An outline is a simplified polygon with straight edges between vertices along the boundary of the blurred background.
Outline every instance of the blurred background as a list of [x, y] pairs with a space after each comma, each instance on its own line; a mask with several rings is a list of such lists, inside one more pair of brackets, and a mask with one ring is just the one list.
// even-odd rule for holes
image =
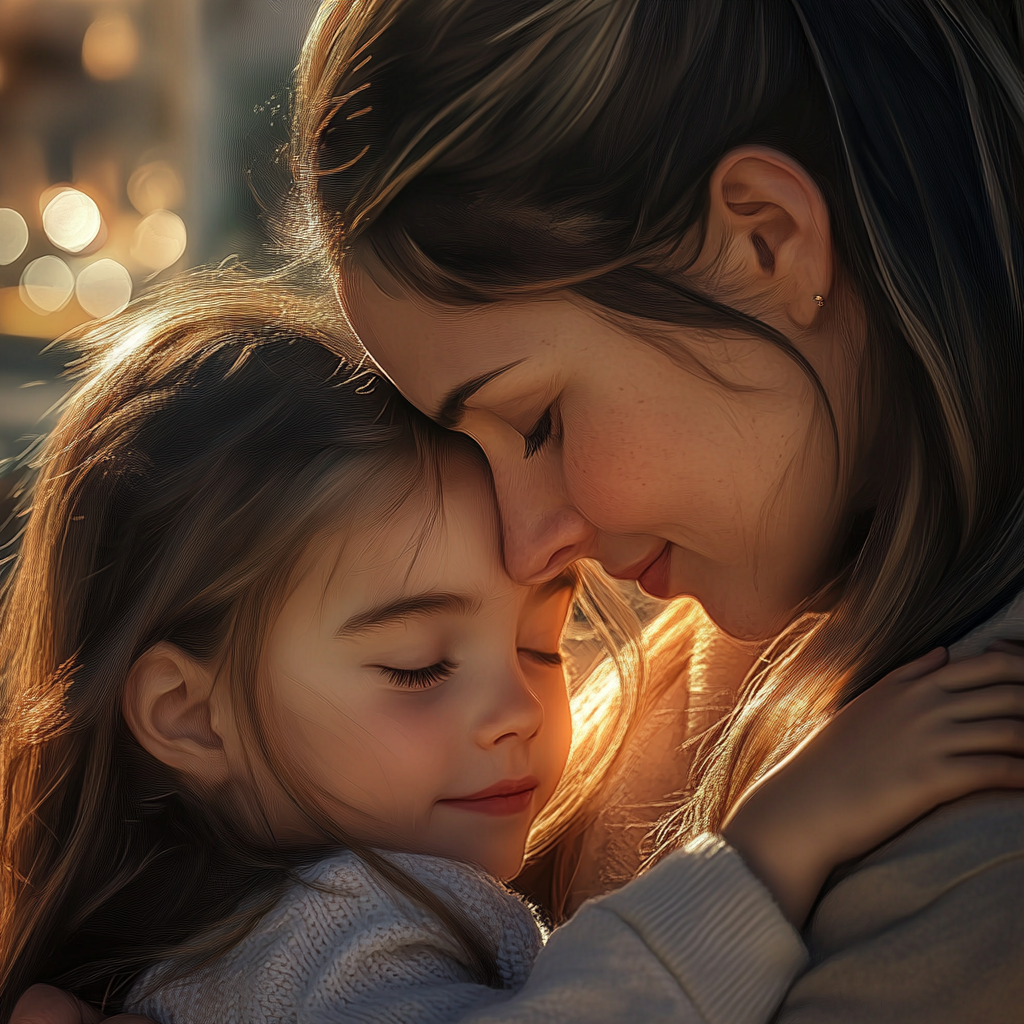
[[283, 190], [287, 178], [275, 157], [285, 139], [289, 78], [316, 7], [316, 0], [0, 0], [0, 514], [7, 520], [15, 459], [46, 427], [45, 414], [66, 388], [59, 375], [70, 354], [65, 348], [46, 350], [49, 343], [82, 321], [114, 313], [151, 284], [192, 266], [236, 255], [258, 264], [267, 260], [269, 226], [264, 211]]

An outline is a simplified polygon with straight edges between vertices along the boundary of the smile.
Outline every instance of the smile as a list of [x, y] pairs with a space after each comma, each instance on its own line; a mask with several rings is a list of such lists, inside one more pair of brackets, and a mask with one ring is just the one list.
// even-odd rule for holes
[[671, 543], [666, 541], [663, 546], [653, 554], [625, 569], [610, 572], [609, 574], [614, 578], [622, 580], [637, 580], [650, 595], [658, 597], [663, 595], [651, 591], [645, 583], [655, 581], [648, 578], [653, 575], [663, 575], [668, 562], [668, 555], [671, 548]]
[[669, 579], [669, 571], [671, 559], [671, 543], [667, 542], [658, 555], [643, 571], [637, 578], [638, 585], [649, 595], [656, 598], [665, 599], [672, 597]]
[[458, 798], [439, 800], [437, 804], [459, 809], [494, 816], [502, 816], [519, 814], [528, 809], [540, 781], [532, 776], [517, 780], [504, 780], [488, 788], [467, 796]]

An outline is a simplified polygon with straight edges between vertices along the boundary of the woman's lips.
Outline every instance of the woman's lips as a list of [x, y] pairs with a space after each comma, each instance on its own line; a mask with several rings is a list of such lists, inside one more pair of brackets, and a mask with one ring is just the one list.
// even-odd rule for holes
[[665, 599], [673, 596], [670, 584], [669, 573], [671, 558], [671, 543], [667, 542], [660, 553], [637, 578], [638, 585], [649, 595], [656, 598]]
[[439, 804], [459, 809], [490, 815], [498, 816], [518, 814], [528, 809], [540, 781], [532, 776], [517, 780], [505, 780], [469, 796], [458, 798], [439, 800]]
[[[653, 556], [649, 555], [643, 561], [639, 562], [628, 568], [610, 573], [616, 579], [637, 581], [649, 595], [657, 597], [666, 597], [671, 596], [667, 591], [667, 571], [670, 558], [671, 542], [666, 542]], [[650, 586], [660, 586], [658, 591], [652, 590]]]

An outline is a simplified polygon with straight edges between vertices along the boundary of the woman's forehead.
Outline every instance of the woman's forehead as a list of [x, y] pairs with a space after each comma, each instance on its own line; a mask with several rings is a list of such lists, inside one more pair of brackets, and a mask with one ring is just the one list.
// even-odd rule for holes
[[556, 300], [494, 303], [476, 306], [447, 307], [395, 290], [384, 291], [367, 273], [355, 270], [345, 275], [341, 296], [345, 311], [359, 338], [383, 371], [412, 403], [435, 418], [452, 396], [480, 379], [533, 358], [549, 347], [559, 334], [559, 320], [575, 309], [570, 303]]

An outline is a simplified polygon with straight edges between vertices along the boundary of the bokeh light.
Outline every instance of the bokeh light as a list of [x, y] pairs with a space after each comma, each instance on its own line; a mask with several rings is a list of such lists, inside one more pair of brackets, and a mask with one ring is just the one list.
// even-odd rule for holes
[[23, 300], [28, 306], [38, 313], [47, 314], [60, 310], [69, 300], [74, 290], [74, 275], [66, 263], [57, 256], [47, 255], [34, 260], [26, 266], [21, 278], [20, 293]]
[[86, 72], [95, 79], [106, 81], [121, 79], [129, 75], [135, 68], [139, 58], [140, 46], [139, 36], [132, 21], [127, 15], [118, 12], [102, 14], [91, 23], [84, 36], [82, 47], [82, 64]]
[[18, 259], [24, 252], [29, 240], [29, 231], [25, 220], [16, 210], [3, 207], [0, 211], [0, 265], [7, 265]]
[[132, 279], [127, 269], [114, 260], [105, 258], [97, 261], [84, 268], [79, 274], [75, 286], [75, 293], [79, 303], [90, 316], [97, 318], [109, 316], [123, 310], [130, 300], [132, 293]]
[[132, 173], [127, 185], [127, 194], [132, 204], [139, 213], [146, 215], [160, 209], [170, 210], [180, 206], [184, 198], [184, 186], [180, 173], [166, 161], [158, 160], [143, 164]]
[[47, 204], [42, 215], [43, 228], [51, 243], [71, 253], [77, 253], [87, 248], [96, 238], [102, 228], [102, 218], [96, 204], [89, 196], [75, 189], [67, 188], [58, 192]]
[[131, 255], [140, 265], [154, 272], [166, 269], [176, 263], [184, 253], [187, 242], [186, 226], [180, 217], [168, 210], [161, 209], [153, 212], [142, 219], [134, 234], [131, 250]]

